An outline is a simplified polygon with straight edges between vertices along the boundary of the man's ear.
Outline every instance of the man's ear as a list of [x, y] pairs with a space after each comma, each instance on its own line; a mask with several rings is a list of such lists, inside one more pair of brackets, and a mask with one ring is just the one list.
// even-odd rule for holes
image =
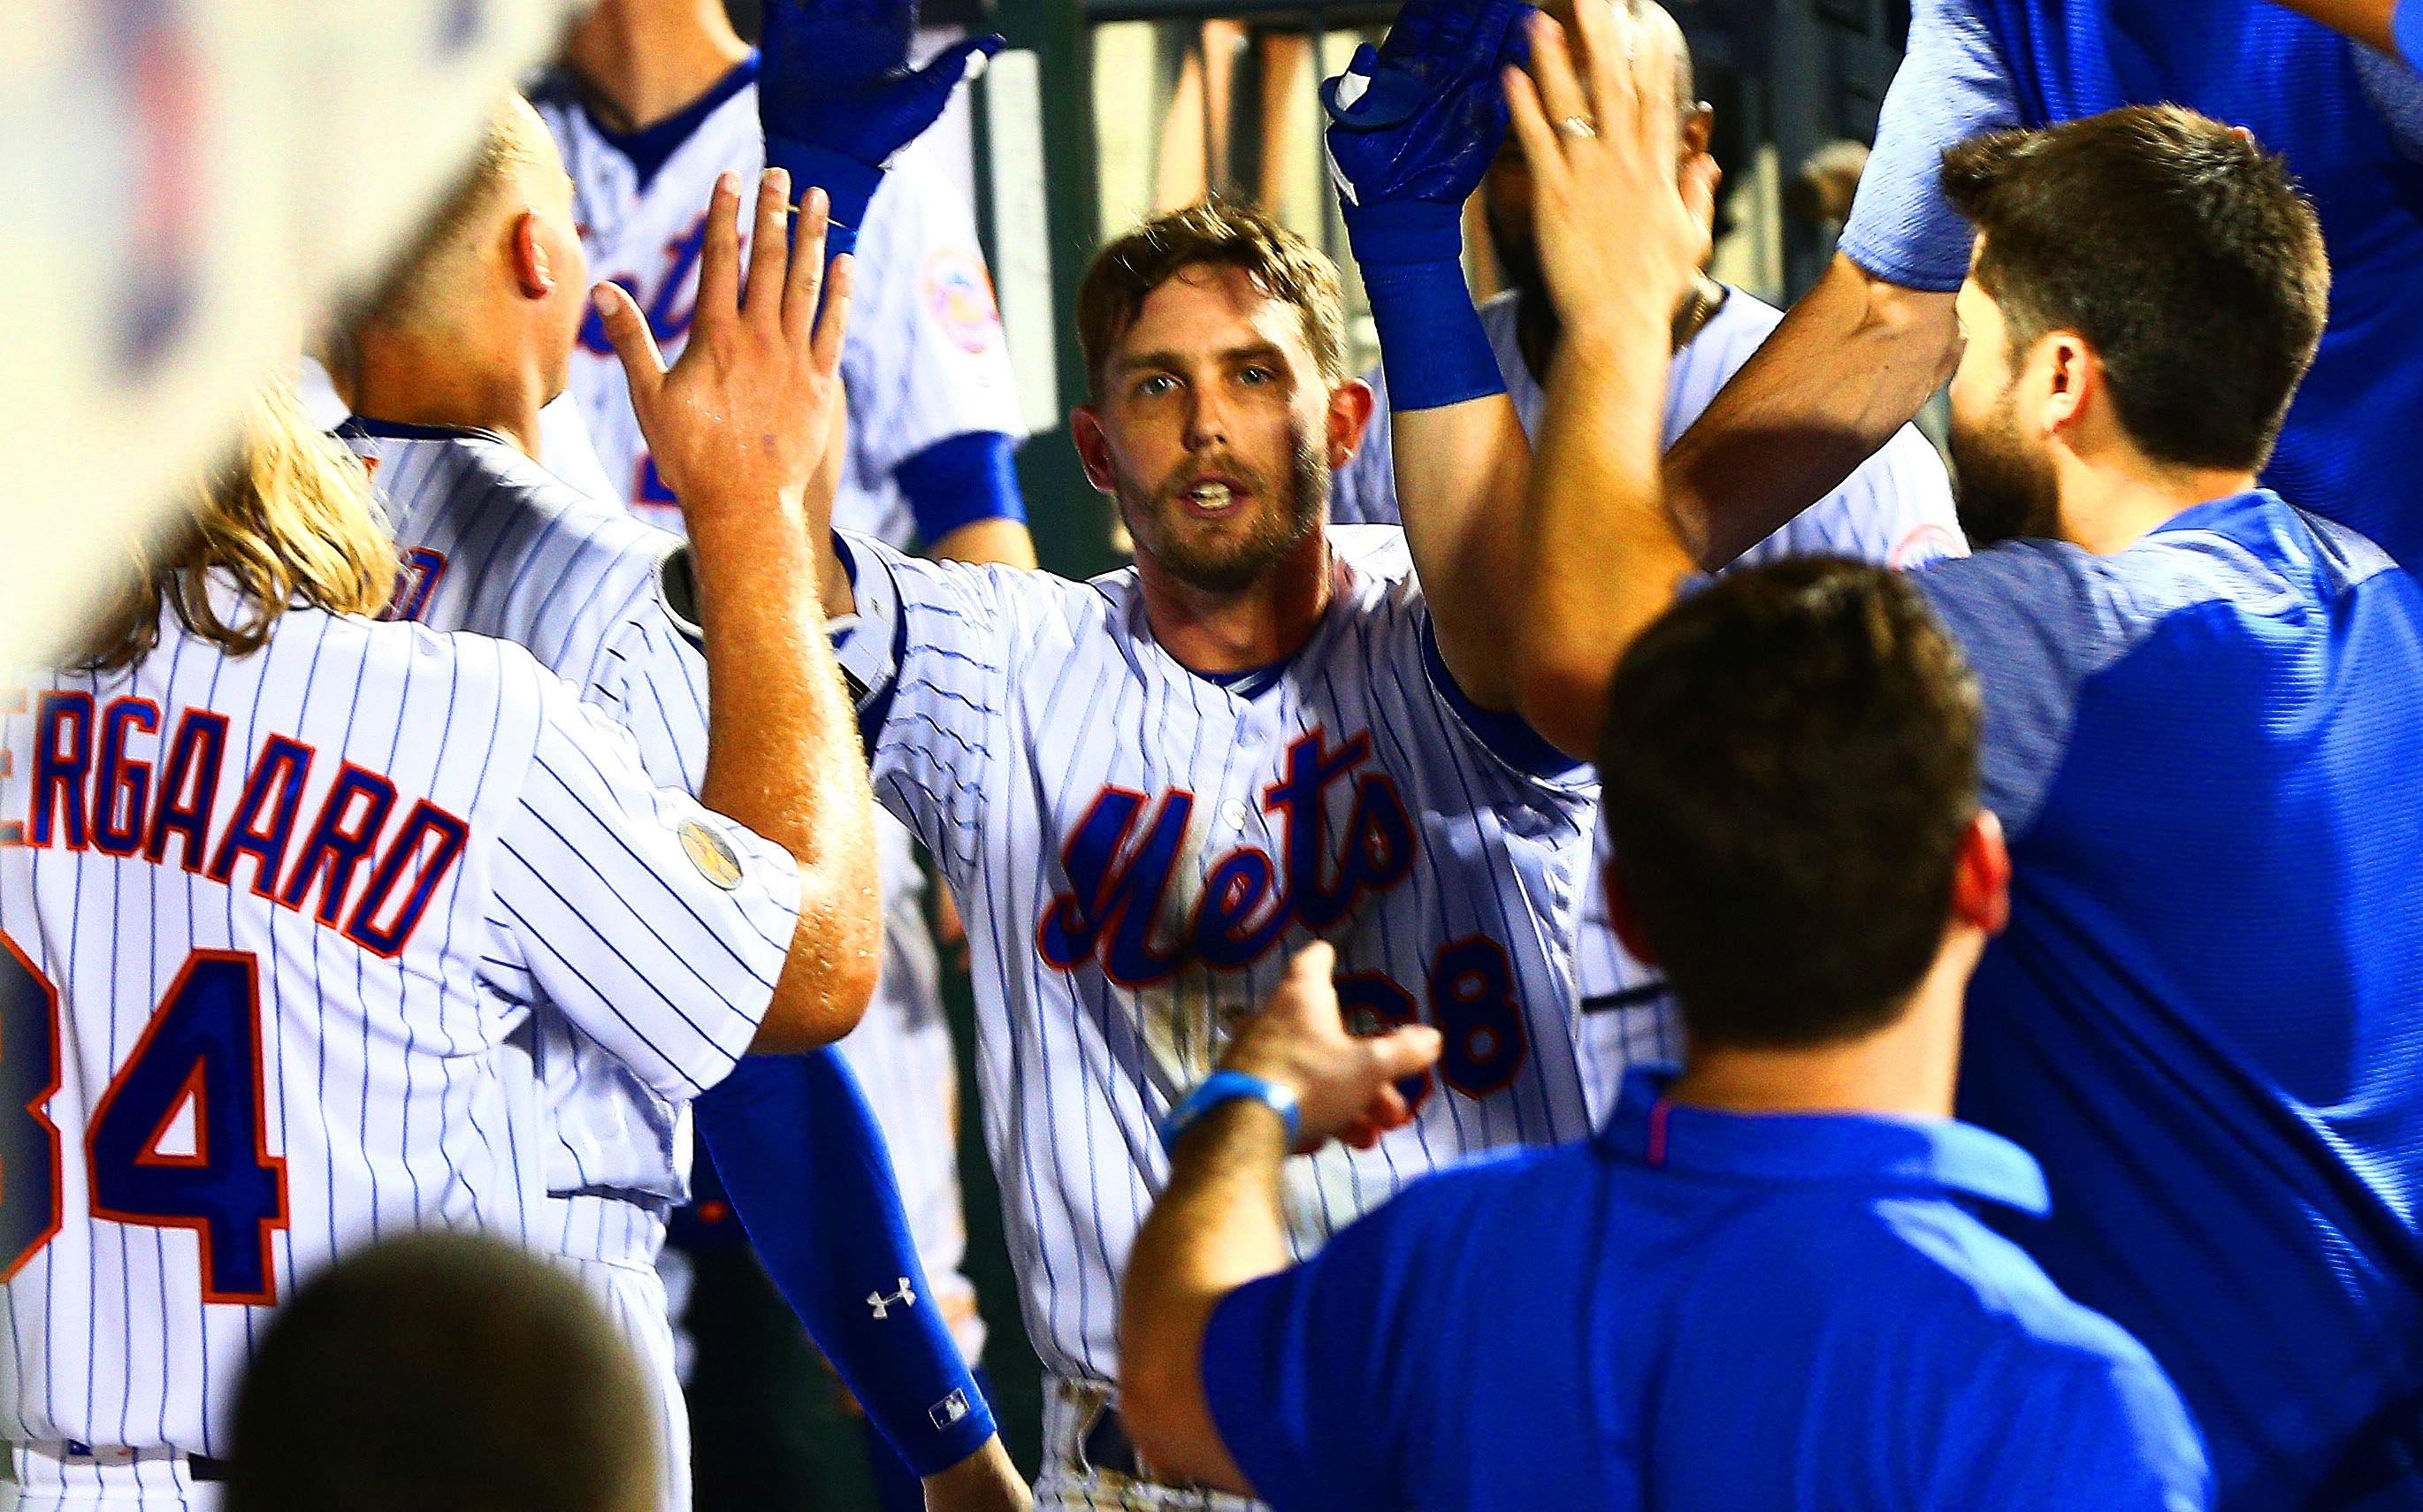
[[1610, 859], [1606, 872], [1606, 892], [1609, 923], [1618, 939], [1628, 953], [1643, 965], [1656, 967], [1662, 965], [1641, 928], [1635, 906], [1624, 886], [1618, 865]]
[[2037, 400], [2041, 429], [2048, 435], [2066, 430], [2084, 416], [2092, 404], [2099, 402], [2102, 378], [2100, 360], [2083, 336], [2071, 331], [2055, 330], [2040, 338], [2028, 368], [2040, 385]]
[[1106, 434], [1094, 407], [1089, 404], [1076, 407], [1070, 414], [1071, 437], [1089, 482], [1098, 492], [1107, 496], [1116, 496], [1116, 473]]
[[1980, 809], [1964, 832], [1956, 854], [1952, 901], [1954, 921], [1978, 928], [1990, 937], [2005, 928], [2010, 913], [2009, 891], [2012, 869], [2006, 843], [1997, 815], [1989, 810]]
[[509, 255], [518, 291], [525, 298], [544, 299], [555, 290], [557, 278], [539, 231], [539, 220], [536, 213], [526, 210], [514, 217], [509, 229]]
[[1346, 465], [1359, 448], [1377, 402], [1370, 386], [1358, 378], [1349, 380], [1331, 390], [1327, 413], [1328, 465], [1333, 470]]

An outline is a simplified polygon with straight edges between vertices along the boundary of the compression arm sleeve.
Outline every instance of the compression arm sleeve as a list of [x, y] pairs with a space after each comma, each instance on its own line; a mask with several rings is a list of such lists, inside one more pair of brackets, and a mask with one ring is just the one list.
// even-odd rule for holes
[[884, 1139], [855, 1077], [836, 1050], [829, 1047], [803, 1056], [746, 1056], [727, 1079], [695, 1102], [697, 1124], [748, 1236], [776, 1284], [871, 1420], [915, 1473], [924, 1477], [948, 1468], [980, 1448], [996, 1432], [993, 1418], [932, 1296], [912, 1241]]

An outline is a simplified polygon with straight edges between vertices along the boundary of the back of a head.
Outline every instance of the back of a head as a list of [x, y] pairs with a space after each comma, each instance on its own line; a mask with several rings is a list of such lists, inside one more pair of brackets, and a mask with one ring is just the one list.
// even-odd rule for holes
[[252, 1362], [237, 1408], [227, 1512], [641, 1512], [655, 1505], [659, 1483], [652, 1416], [639, 1367], [602, 1313], [575, 1282], [533, 1257], [485, 1238], [430, 1232], [382, 1244], [350, 1256], [308, 1284], [277, 1316]]
[[528, 189], [543, 176], [561, 173], [561, 163], [548, 130], [532, 106], [519, 93], [508, 92], [492, 109], [475, 149], [451, 189], [434, 208], [416, 237], [363, 307], [366, 322], [405, 325], [443, 322], [477, 276], [475, 264], [492, 230], [500, 235], [507, 215], [524, 207]]
[[1980, 701], [1973, 676], [1914, 588], [1895, 573], [1838, 559], [1802, 558], [1729, 575], [1674, 606], [1634, 644], [1616, 670], [1598, 759], [1614, 867], [1639, 932], [1668, 974], [1696, 1045], [1750, 1047], [1801, 1047], [1856, 1038], [1892, 1022], [1937, 956], [1950, 915], [1957, 849], [1976, 812]]
[[2279, 158], [2267, 155], [2249, 134], [2178, 106], [2132, 106], [2034, 131], [1999, 132], [1968, 140], [1944, 154], [1945, 191], [1983, 238], [1973, 275], [2008, 322], [2013, 364], [2046, 332], [2068, 329], [2085, 338], [2101, 359], [2118, 416], [2139, 449], [2157, 463], [2250, 471], [2263, 466], [2325, 326], [2330, 277], [2320, 225]]

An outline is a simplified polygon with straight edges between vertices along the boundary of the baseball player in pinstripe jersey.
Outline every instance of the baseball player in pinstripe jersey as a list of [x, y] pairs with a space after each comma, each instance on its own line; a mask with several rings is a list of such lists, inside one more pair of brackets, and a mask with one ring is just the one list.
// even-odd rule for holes
[[[541, 402], [563, 385], [572, 335], [562, 306], [580, 303], [568, 181], [538, 118], [517, 98], [496, 114], [474, 177], [441, 214], [440, 226], [338, 348], [356, 414], [340, 432], [369, 463], [407, 564], [398, 617], [516, 640], [635, 734], [644, 767], [664, 784], [696, 790], [707, 762], [706, 668], [672, 601], [687, 578], [679, 538], [578, 496], [523, 450], [543, 424]], [[766, 1257], [826, 1349], [912, 1464], [937, 1473], [940, 1505], [994, 1505], [1010, 1475], [986, 1410], [920, 1268], [879, 1131], [867, 1118], [837, 1047], [803, 1063], [756, 1061], [700, 1103], [709, 1126], [735, 1097], [754, 1108], [762, 1082], [802, 1121], [785, 1126], [772, 1108], [744, 1115], [761, 1136], [726, 1150], [736, 1186], [778, 1194], [773, 1216], [761, 1194], [743, 1212], [752, 1229], [781, 1228]], [[545, 1014], [536, 1020], [559, 1144], [550, 1149], [549, 1249], [652, 1278], [670, 1207], [689, 1198], [689, 1105], [666, 1102], [620, 1070], [578, 1027]], [[635, 1344], [658, 1368], [656, 1382], [674, 1436], [670, 1502], [688, 1504], [689, 1449], [668, 1320], [659, 1305], [636, 1321]], [[548, 270], [532, 256], [543, 244], [568, 249], [576, 267]], [[898, 1289], [910, 1299], [876, 1312], [863, 1299]], [[931, 1410], [956, 1396], [962, 1410], [933, 1422]], [[788, 1079], [804, 1079], [807, 1092], [781, 1093]], [[990, 1485], [996, 1501], [966, 1499]]]
[[[862, 259], [844, 370], [850, 424], [834, 515], [839, 524], [939, 559], [1036, 565], [1012, 460], [1024, 427], [971, 206], [934, 150], [910, 138], [890, 154], [885, 182], [855, 229]], [[594, 272], [630, 291], [665, 353], [678, 353], [694, 296], [701, 205], [718, 172], [753, 176], [766, 163], [761, 113], [768, 99], [831, 90], [831, 77], [903, 61], [917, 12], [909, 0], [863, 5], [890, 28], [887, 55], [872, 63], [833, 43], [847, 6], [789, 4], [764, 8], [768, 47], [754, 55], [733, 30], [721, 0], [601, 0], [570, 37], [562, 69], [541, 93], [540, 107], [574, 177], [577, 213]], [[887, 1136], [920, 1252], [971, 1361], [984, 1342], [973, 1287], [959, 1271], [966, 1238], [956, 1147], [958, 1067], [942, 1006], [938, 954], [925, 917], [926, 880], [907, 828], [881, 814], [878, 833], [887, 907], [885, 968], [867, 1017], [844, 1046]], [[680, 517], [630, 416], [624, 376], [601, 324], [590, 321], [573, 355], [572, 382], [603, 461], [640, 518], [677, 532]], [[811, 47], [784, 47], [785, 36], [824, 39]], [[732, 1298], [715, 1312], [734, 1315], [745, 1299]]]
[[[1216, 1506], [1137, 1463], [1116, 1412], [1116, 1282], [1138, 1221], [1166, 1172], [1155, 1124], [1212, 1064], [1228, 1020], [1275, 982], [1290, 949], [1318, 936], [1338, 943], [1342, 994], [1366, 1026], [1424, 1018], [1446, 1034], [1440, 1069], [1404, 1087], [1413, 1121], [1363, 1149], [1295, 1162], [1288, 1179], [1292, 1238], [1300, 1252], [1418, 1173], [1489, 1148], [1569, 1138], [1587, 1126], [1584, 1055], [1573, 1026], [1570, 944], [1587, 858], [1591, 783], [1515, 719], [1483, 596], [1425, 510], [1454, 494], [1421, 478], [1406, 492], [1408, 530], [1324, 528], [1329, 472], [1352, 453], [1370, 396], [1347, 370], [1336, 271], [1298, 238], [1252, 210], [1212, 204], [1158, 217], [1100, 253], [1078, 298], [1092, 400], [1073, 417], [1073, 433], [1095, 486], [1115, 496], [1137, 544], [1137, 566], [1091, 582], [914, 560], [845, 530], [827, 567], [828, 612], [850, 615], [842, 658], [858, 685], [879, 798], [914, 827], [962, 900], [974, 950], [984, 1111], [1029, 1331], [1052, 1375], [1039, 1504], [1057, 1506]], [[844, 178], [880, 160], [863, 146], [796, 145], [768, 131], [771, 160]]]
[[[813, 643], [820, 625], [800, 513], [836, 401], [841, 310], [818, 323], [819, 259], [803, 255], [788, 278], [780, 238], [762, 240], [751, 300], [737, 305], [727, 234], [689, 361], [647, 389], [655, 431], [686, 471], [715, 703], [704, 801], [651, 781], [629, 736], [515, 645], [369, 619], [393, 597], [398, 564], [356, 464], [314, 433], [282, 392], [258, 406], [240, 458], [201, 490], [198, 527], [164, 543], [70, 669], [44, 675], [8, 717], [0, 791], [0, 995], [8, 1228], [0, 1237], [0, 1353], [12, 1366], [0, 1417], [30, 1506], [210, 1505], [231, 1392], [265, 1308], [352, 1243], [413, 1225], [475, 1226], [544, 1248], [550, 1124], [533, 1018], [541, 1005], [586, 1032], [658, 1096], [678, 1102], [723, 1080], [745, 1050], [805, 1049], [844, 1034], [864, 1008], [878, 921], [867, 798], [839, 682]], [[617, 1281], [566, 1260], [611, 1299]]]
[[[1915, 426], [1905, 426], [1835, 490], [1737, 559], [1735, 568], [1811, 553], [1847, 556], [1900, 567], [1965, 552], [1943, 463]], [[1530, 181], [1518, 148], [1509, 141], [1491, 163], [1481, 188], [1492, 245], [1512, 287], [1479, 307], [1490, 349], [1526, 433], [1536, 440], [1545, 402], [1544, 379], [1557, 348], [1559, 323], [1545, 290], [1530, 223]], [[1607, 917], [1604, 854], [1592, 867], [1577, 955], [1585, 1027], [1598, 1054], [1601, 1094], [1612, 1097], [1626, 1065], [1644, 1057], [1678, 1061], [1682, 1046], [1663, 974], [1640, 965], [1624, 951]], [[1702, 273], [1677, 316], [1663, 419], [1663, 439], [1671, 447], [1782, 321], [1781, 311], [1743, 291], [1720, 283]], [[1333, 481], [1332, 519], [1341, 522], [1397, 521], [1386, 374], [1374, 371], [1377, 408], [1363, 447]], [[1712, 107], [1691, 102], [1680, 125], [1681, 173], [1709, 165]], [[1666, 10], [1644, 2], [1638, 14], [1668, 36], [1680, 66], [1675, 98], [1694, 102], [1688, 46]]]

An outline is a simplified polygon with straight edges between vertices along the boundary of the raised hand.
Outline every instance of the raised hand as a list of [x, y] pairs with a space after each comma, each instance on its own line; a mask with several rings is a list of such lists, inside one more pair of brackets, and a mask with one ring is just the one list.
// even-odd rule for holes
[[[668, 370], [642, 315], [626, 290], [604, 282], [594, 292], [596, 308], [626, 372], [634, 409], [658, 469], [680, 501], [692, 536], [731, 515], [753, 519], [771, 510], [793, 531], [804, 528], [804, 499], [830, 443], [842, 397], [839, 370], [851, 276], [848, 259], [836, 260], [828, 276], [822, 256], [827, 219], [823, 194], [812, 190], [800, 211], [796, 252], [785, 231], [789, 178], [780, 168], [767, 170], [759, 182], [746, 290], [740, 279], [738, 177], [729, 172], [718, 179], [708, 210], [693, 324], [681, 358]], [[818, 317], [820, 289], [830, 277], [831, 294]]]
[[[1368, 262], [1375, 250], [1386, 260], [1388, 247], [1366, 248], [1370, 229], [1388, 230], [1410, 215], [1427, 226], [1451, 225], [1501, 146], [1509, 118], [1497, 70], [1522, 59], [1526, 41], [1521, 21], [1532, 11], [1522, 0], [1409, 0], [1379, 47], [1360, 46], [1343, 75], [1325, 81], [1321, 94], [1332, 123], [1325, 134], [1331, 170], [1351, 224], [1367, 222], [1356, 255]], [[1386, 206], [1423, 208], [1391, 213]]]
[[1569, 329], [1605, 312], [1651, 313], [1660, 323], [1670, 320], [1708, 252], [1717, 165], [1702, 152], [1677, 171], [1679, 119], [1674, 93], [1676, 60], [1670, 32], [1638, 24], [1616, 4], [1579, 0], [1572, 34], [1546, 16], [1534, 19], [1528, 71], [1506, 70], [1505, 86], [1513, 128], [1532, 175], [1534, 229], [1551, 296]]
[[1440, 1055], [1441, 1036], [1430, 1026], [1405, 1026], [1380, 1036], [1355, 1036], [1345, 1028], [1333, 981], [1337, 952], [1327, 942], [1316, 941], [1292, 956], [1283, 979], [1260, 1011], [1244, 1021], [1220, 1062], [1225, 1068], [1244, 1072], [1292, 1090], [1298, 1098], [1299, 1153], [1316, 1150], [1335, 1137], [1367, 1149], [1382, 1133], [1411, 1121], [1411, 1110], [1396, 1082], [1427, 1069]]
[[886, 162], [932, 125], [958, 83], [980, 72], [984, 60], [1002, 48], [1003, 38], [989, 35], [954, 45], [914, 72], [906, 64], [918, 13], [913, 0], [767, 0], [764, 8], [758, 102], [770, 161], [790, 168], [799, 181], [824, 187], [831, 197], [831, 219], [845, 227], [860, 226]]

